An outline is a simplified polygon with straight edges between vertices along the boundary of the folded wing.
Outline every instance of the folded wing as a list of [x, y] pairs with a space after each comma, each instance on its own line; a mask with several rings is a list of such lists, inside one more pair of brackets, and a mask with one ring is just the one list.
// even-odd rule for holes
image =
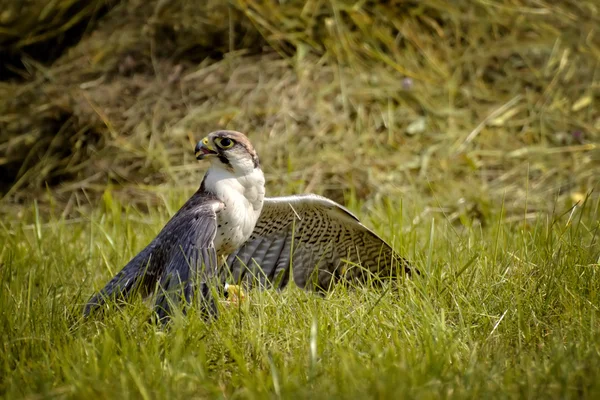
[[227, 271], [230, 279], [251, 286], [256, 285], [281, 288], [287, 285], [291, 277], [300, 288], [327, 289], [332, 282], [339, 279], [365, 279], [370, 273], [380, 276], [388, 276], [403, 272], [410, 273], [410, 265], [406, 260], [396, 254], [388, 244], [364, 225], [346, 208], [324, 197], [312, 195], [269, 198], [265, 199], [261, 215], [250, 239], [227, 259]]

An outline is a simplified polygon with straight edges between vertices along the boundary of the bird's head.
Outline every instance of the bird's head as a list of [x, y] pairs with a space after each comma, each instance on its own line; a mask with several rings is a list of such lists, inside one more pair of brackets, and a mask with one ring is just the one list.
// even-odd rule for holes
[[198, 160], [208, 159], [213, 167], [221, 168], [239, 175], [245, 175], [250, 173], [260, 167], [259, 160], [256, 152], [247, 137], [242, 133], [234, 131], [216, 131], [211, 133], [197, 143], [195, 150], [195, 155]]

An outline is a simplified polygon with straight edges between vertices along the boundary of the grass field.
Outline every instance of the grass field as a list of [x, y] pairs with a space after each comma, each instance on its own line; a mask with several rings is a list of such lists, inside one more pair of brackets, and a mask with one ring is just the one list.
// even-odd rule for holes
[[[554, 214], [532, 220], [507, 222], [499, 212], [486, 227], [458, 228], [441, 217], [411, 224], [406, 215], [420, 210], [400, 203], [373, 208], [366, 221], [389, 239], [422, 270], [422, 276], [381, 289], [337, 287], [324, 298], [293, 288], [280, 292], [250, 292], [248, 301], [239, 305], [222, 304], [220, 320], [207, 324], [194, 314], [179, 319], [166, 331], [146, 322], [151, 309], [141, 299], [100, 319], [81, 320], [82, 302], [152, 237], [184, 197], [172, 196], [160, 207], [146, 215], [106, 197], [100, 209], [67, 222], [57, 217], [42, 221], [36, 218], [36, 208], [23, 210], [22, 222], [3, 222], [0, 237], [2, 243], [0, 281], [2, 355], [0, 389], [6, 398], [44, 398], [49, 397], [190, 398], [215, 397], [238, 398], [362, 398], [517, 397], [536, 398], [595, 397], [599, 395], [600, 334], [599, 201], [590, 201], [570, 209], [557, 209]], [[392, 229], [387, 225], [390, 220], [398, 224]]]
[[[81, 7], [73, 0], [31, 0], [25, 8], [12, 1], [0, 16], [0, 51], [11, 52], [10, 63], [1, 64], [0, 101], [0, 395], [5, 398], [507, 398], [600, 398], [600, 246], [598, 238], [600, 215], [600, 15], [597, 0], [307, 1], [234, 0], [230, 1], [94, 0]], [[343, 203], [419, 268], [422, 275], [379, 288], [338, 286], [323, 298], [291, 287], [281, 292], [251, 292], [243, 305], [221, 304], [220, 319], [208, 325], [193, 312], [164, 330], [148, 323], [150, 307], [139, 298], [126, 307], [83, 321], [83, 303], [151, 239], [197, 187], [206, 165], [196, 163], [192, 150], [196, 140], [221, 127], [246, 132], [260, 155], [269, 195], [313, 192]], [[74, 43], [39, 60], [27, 53], [65, 44], [65, 35]]]

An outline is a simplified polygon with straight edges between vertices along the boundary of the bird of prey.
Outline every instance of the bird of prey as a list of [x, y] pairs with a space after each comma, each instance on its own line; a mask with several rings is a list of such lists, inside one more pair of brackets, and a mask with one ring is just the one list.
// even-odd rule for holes
[[234, 131], [215, 131], [199, 141], [195, 149], [196, 158], [210, 160], [210, 166], [196, 192], [167, 223], [157, 236], [96, 294], [88, 302], [84, 311], [85, 316], [103, 306], [107, 299], [126, 299], [138, 290], [146, 296], [157, 290], [155, 310], [160, 320], [167, 320], [172, 308], [181, 299], [190, 304], [195, 293], [199, 293], [209, 311], [215, 313], [216, 309], [210, 291], [210, 282], [244, 284], [246, 288], [254, 286], [284, 288], [291, 279], [301, 288], [327, 290], [332, 283], [340, 279], [363, 279], [371, 273], [377, 276], [388, 276], [411, 272], [409, 262], [396, 254], [388, 244], [359, 221], [349, 210], [329, 199], [312, 194], [269, 198], [265, 198], [265, 181], [256, 151], [245, 135]]

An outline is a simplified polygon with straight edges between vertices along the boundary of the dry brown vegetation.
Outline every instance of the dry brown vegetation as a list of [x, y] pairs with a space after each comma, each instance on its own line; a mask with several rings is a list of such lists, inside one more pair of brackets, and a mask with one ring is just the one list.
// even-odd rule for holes
[[[51, 197], [66, 204], [97, 197], [110, 184], [120, 196], [146, 204], [161, 187], [193, 189], [201, 176], [192, 154], [193, 143], [208, 132], [222, 127], [247, 132], [258, 147], [272, 194], [294, 191], [320, 192], [341, 202], [350, 190], [365, 202], [402, 198], [432, 206], [427, 212], [445, 212], [450, 219], [467, 218], [481, 221], [503, 201], [509, 213], [550, 209], [558, 198], [563, 204], [578, 200], [597, 185], [600, 168], [600, 72], [600, 7], [596, 1], [528, 1], [524, 0], [472, 1], [260, 1], [248, 0], [195, 2], [189, 1], [91, 1], [85, 8], [70, 0], [27, 2], [22, 9], [5, 0], [0, 17], [0, 46], [6, 56], [0, 86], [0, 160], [4, 206], [10, 208], [36, 197], [43, 205]], [[53, 45], [54, 53], [42, 50]]]

